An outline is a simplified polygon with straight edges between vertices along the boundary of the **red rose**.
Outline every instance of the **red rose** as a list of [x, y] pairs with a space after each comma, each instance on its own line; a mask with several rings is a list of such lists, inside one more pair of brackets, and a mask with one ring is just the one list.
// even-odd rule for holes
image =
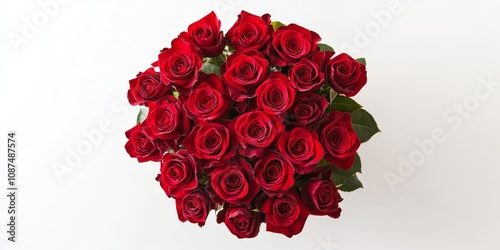
[[273, 72], [269, 77], [266, 81], [265, 81], [257, 88], [256, 93], [257, 106], [265, 112], [270, 115], [276, 115], [284, 113], [288, 109], [293, 105], [295, 98], [295, 91], [292, 84], [288, 79], [286, 75], [278, 72]]
[[205, 222], [210, 210], [212, 210], [215, 206], [204, 191], [200, 189], [195, 189], [184, 192], [181, 197], [176, 198], [176, 206], [178, 217], [181, 222], [185, 222], [188, 221], [192, 223], [197, 223], [201, 227], [205, 225]]
[[269, 71], [269, 63], [259, 51], [249, 50], [242, 53], [235, 52], [227, 58], [226, 63], [222, 66], [221, 70], [223, 78], [228, 85], [229, 93], [233, 100], [240, 102], [247, 98], [255, 97], [255, 89], [268, 77]]
[[285, 116], [287, 123], [291, 125], [298, 126], [308, 126], [312, 125], [316, 122], [321, 118], [322, 118], [329, 104], [325, 97], [316, 94], [310, 93], [306, 93], [297, 95], [296, 100], [294, 104], [287, 112]]
[[144, 72], [140, 72], [137, 77], [129, 81], [130, 87], [127, 94], [128, 100], [131, 105], [141, 105], [148, 106], [150, 102], [158, 101], [165, 98], [166, 96], [171, 95], [171, 87], [164, 84], [160, 79], [160, 75], [157, 71], [156, 73], [153, 68], [150, 68]]
[[227, 40], [229, 41], [236, 51], [241, 52], [249, 49], [254, 50], [259, 50], [265, 47], [265, 46], [270, 40], [273, 29], [271, 24], [270, 15], [266, 14], [261, 17], [243, 11], [238, 15], [238, 19], [236, 22], [228, 31], [226, 35]]
[[337, 111], [333, 111], [323, 118], [320, 122], [321, 124], [319, 130], [321, 131], [320, 136], [320, 141], [325, 150], [325, 154], [324, 159], [336, 167], [341, 169], [348, 170], [351, 168], [354, 162], [356, 152], [360, 145], [360, 140], [353, 129], [350, 113]]
[[252, 167], [244, 158], [238, 158], [229, 162], [214, 169], [210, 180], [211, 186], [217, 195], [224, 200], [230, 203], [237, 204], [249, 204], [260, 190], [260, 186], [256, 183]]
[[316, 64], [318, 65], [321, 72], [325, 72], [327, 65], [330, 60], [335, 53], [334, 51], [318, 51], [314, 53], [311, 60]]
[[289, 132], [282, 134], [279, 138], [277, 144], [278, 149], [284, 157], [294, 163], [295, 171], [300, 174], [302, 174], [310, 172], [316, 168], [316, 164], [324, 157], [324, 150], [315, 133], [313, 134], [309, 131], [300, 127], [295, 127]]
[[301, 192], [301, 196], [302, 200], [306, 205], [311, 213], [311, 214], [316, 215], [327, 215], [333, 218], [337, 218], [340, 217], [341, 209], [338, 204], [343, 200], [339, 193], [337, 188], [331, 179], [332, 172], [331, 168], [323, 168], [319, 173], [319, 177], [309, 179], [304, 182]]
[[300, 62], [296, 63], [288, 72], [288, 75], [290, 79], [294, 84], [299, 92], [303, 92], [316, 91], [320, 89], [325, 79], [324, 75], [321, 71], [319, 65], [307, 59], [303, 58]]
[[229, 109], [229, 101], [223, 95], [225, 91], [221, 79], [215, 74], [206, 75], [202, 74], [205, 77], [200, 77], [200, 81], [204, 81], [195, 88], [183, 106], [190, 118], [197, 122], [202, 122], [215, 120], [222, 116]]
[[310, 213], [298, 194], [295, 191], [291, 190], [289, 192], [280, 197], [268, 197], [262, 206], [262, 212], [265, 214], [266, 230], [271, 232], [280, 233], [290, 238], [295, 235], [301, 232]]
[[328, 83], [337, 93], [345, 95], [349, 97], [356, 95], [367, 82], [367, 74], [365, 66], [348, 55], [348, 54], [343, 53], [333, 58], [328, 62], [326, 70], [326, 74], [328, 79]]
[[285, 129], [280, 118], [275, 116], [271, 117], [261, 111], [253, 111], [244, 114], [237, 118], [235, 124], [235, 129], [239, 139], [240, 145], [242, 146], [242, 150], [241, 154], [246, 157], [261, 156], [265, 149], [270, 146]]
[[286, 66], [291, 66], [298, 62], [303, 58], [311, 56], [318, 48], [317, 44], [321, 39], [318, 34], [313, 31], [308, 30], [296, 24], [290, 24], [287, 26], [282, 26], [274, 33], [272, 42], [268, 48], [268, 53], [271, 59], [272, 64], [279, 67]]
[[160, 173], [156, 178], [160, 183], [161, 186], [166, 193], [168, 197], [177, 197], [179, 193], [183, 192], [185, 190], [191, 190], [196, 188], [198, 184], [197, 171], [198, 173], [198, 165], [195, 159], [184, 150], [180, 150], [174, 153], [168, 153], [163, 156]]
[[255, 173], [256, 181], [261, 187], [265, 193], [269, 196], [281, 196], [289, 190], [294, 184], [294, 169], [292, 163], [281, 155], [279, 152], [272, 150], [268, 150], [265, 157], [259, 160], [255, 164]]
[[190, 43], [179, 38], [177, 38], [172, 41], [172, 48], [163, 50], [159, 55], [159, 59], [158, 63], [160, 68], [161, 80], [165, 83], [174, 85], [180, 94], [187, 95], [191, 92], [191, 89], [196, 82], [197, 81], [199, 72], [202, 67], [202, 62], [201, 53], [192, 47]]
[[252, 211], [249, 205], [239, 205], [229, 204], [224, 206], [224, 209], [220, 211], [217, 215], [217, 222], [220, 223], [224, 222], [230, 232], [239, 238], [253, 238], [258, 235], [261, 224], [263, 220], [263, 214], [258, 212]]
[[193, 128], [190, 134], [182, 141], [182, 145], [185, 147], [187, 152], [202, 160], [202, 167], [207, 170], [215, 164], [220, 164], [225, 162], [232, 158], [236, 155], [236, 151], [238, 147], [238, 143], [236, 135], [234, 131], [234, 122], [230, 121], [226, 121], [222, 124], [216, 123], [204, 123]]
[[[170, 140], [174, 140], [176, 145], [179, 138], [185, 136], [189, 133], [191, 126], [191, 122], [183, 109], [181, 104], [174, 96], [168, 96], [166, 99], [158, 102], [150, 103], [147, 117], [145, 121], [150, 129], [153, 135], [157, 138]], [[177, 147], [171, 146], [175, 149]]]
[[216, 57], [221, 53], [225, 46], [225, 42], [224, 38], [223, 33], [220, 29], [221, 23], [213, 11], [201, 19], [189, 25], [187, 32], [180, 33], [180, 38], [186, 40], [191, 39], [201, 50], [204, 56], [209, 57]]
[[137, 158], [138, 162], [154, 161], [158, 162], [161, 160], [163, 153], [167, 150], [168, 146], [164, 142], [163, 140], [153, 138], [151, 133], [148, 127], [143, 123], [136, 125], [125, 133], [127, 138], [129, 139], [125, 145], [125, 148], [128, 154], [133, 158]]

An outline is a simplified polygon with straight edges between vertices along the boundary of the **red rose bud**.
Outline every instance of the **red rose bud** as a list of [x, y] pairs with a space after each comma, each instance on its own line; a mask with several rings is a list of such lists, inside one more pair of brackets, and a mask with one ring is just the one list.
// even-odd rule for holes
[[320, 122], [320, 141], [325, 151], [324, 159], [336, 167], [341, 169], [348, 170], [351, 168], [354, 162], [356, 152], [360, 145], [360, 140], [353, 129], [350, 113], [337, 111], [333, 111], [324, 117]]
[[294, 235], [299, 234], [302, 230], [307, 219], [310, 213], [298, 194], [295, 191], [291, 190], [289, 192], [280, 197], [268, 197], [262, 206], [262, 212], [265, 214], [266, 230], [271, 232], [280, 233], [290, 238]]
[[228, 84], [229, 93], [232, 99], [238, 102], [244, 101], [246, 99], [255, 97], [255, 89], [268, 77], [269, 71], [269, 63], [262, 53], [252, 50], [241, 53], [234, 53], [228, 57], [226, 63], [222, 66], [221, 70], [224, 81]]
[[308, 30], [296, 24], [289, 24], [289, 25], [280, 27], [273, 35], [272, 43], [268, 47], [268, 53], [271, 59], [272, 64], [279, 67], [288, 66], [292, 66], [303, 58], [306, 58], [310, 56], [319, 49], [318, 48], [317, 44], [321, 39], [319, 35], [313, 31]]
[[179, 219], [182, 223], [188, 221], [192, 223], [197, 223], [201, 227], [205, 225], [206, 219], [208, 215], [210, 210], [214, 209], [214, 205], [210, 199], [204, 191], [200, 189], [195, 189], [184, 192], [180, 197], [176, 198], [176, 207]]
[[145, 121], [151, 130], [153, 135], [158, 138], [178, 141], [179, 138], [186, 136], [189, 132], [191, 127], [191, 123], [188, 117], [185, 113], [179, 100], [172, 96], [169, 96], [166, 100], [155, 102], [150, 104], [147, 117]]
[[279, 72], [275, 72], [270, 75], [268, 79], [259, 86], [256, 91], [257, 106], [265, 112], [270, 115], [278, 115], [283, 113], [290, 108], [293, 104], [295, 100], [295, 90], [292, 83], [288, 80], [287, 76]]
[[199, 72], [202, 67], [202, 54], [188, 42], [176, 37], [172, 42], [172, 48], [168, 49], [169, 48], [164, 49], [159, 55], [158, 62], [160, 70], [161, 80], [165, 83], [174, 85], [181, 95], [189, 95], [193, 86], [197, 81]]
[[310, 172], [316, 168], [316, 164], [324, 157], [324, 151], [322, 146], [318, 139], [316, 134], [300, 127], [295, 127], [290, 131], [283, 134], [278, 138], [277, 146], [282, 155], [294, 164], [295, 170], [297, 173], [302, 174]]
[[198, 185], [198, 180], [197, 176], [198, 168], [198, 164], [196, 160], [184, 150], [180, 150], [174, 153], [168, 153], [163, 156], [160, 172], [156, 179], [159, 181], [161, 186], [166, 193], [168, 197], [177, 197], [182, 191], [195, 189]]
[[338, 204], [343, 200], [339, 193], [337, 188], [331, 179], [332, 172], [331, 168], [323, 168], [319, 173], [319, 175], [315, 178], [311, 178], [305, 181], [302, 187], [301, 194], [302, 201], [305, 203], [312, 215], [327, 215], [333, 218], [339, 218], [341, 213], [341, 209]]
[[321, 71], [319, 65], [309, 60], [304, 58], [299, 62], [294, 65], [288, 72], [288, 75], [290, 79], [294, 84], [296, 88], [299, 92], [303, 92], [316, 91], [320, 89], [323, 84], [325, 77]]
[[211, 187], [220, 198], [230, 203], [237, 204], [250, 204], [260, 189], [259, 185], [256, 183], [252, 167], [244, 158], [237, 158], [223, 165], [216, 167], [213, 171], [211, 177]]
[[220, 223], [224, 222], [230, 232], [239, 238], [253, 238], [257, 236], [259, 232], [261, 224], [263, 220], [263, 214], [251, 210], [249, 205], [237, 205], [232, 204], [224, 206], [226, 207], [217, 214], [217, 222]]
[[237, 52], [242, 52], [246, 50], [260, 50], [266, 47], [271, 38], [271, 34], [273, 33], [273, 28], [271, 24], [270, 15], [266, 14], [261, 17], [243, 11], [238, 15], [238, 19], [234, 25], [227, 31], [226, 37], [229, 42], [234, 48]]
[[205, 57], [216, 57], [221, 53], [225, 46], [225, 42], [224, 38], [223, 33], [220, 29], [221, 23], [213, 11], [201, 19], [189, 25], [187, 32], [180, 33], [180, 38], [185, 40], [190, 39], [199, 47]]
[[318, 121], [322, 118], [329, 104], [325, 97], [316, 94], [310, 93], [306, 93], [297, 95], [295, 102], [285, 115], [285, 119], [288, 124], [296, 126], [306, 126], [311, 127]]
[[127, 94], [128, 100], [131, 105], [141, 105], [148, 106], [150, 102], [161, 100], [172, 94], [171, 90], [171, 86], [167, 86], [160, 80], [160, 76], [159, 72], [155, 72], [153, 68], [150, 68], [144, 72], [140, 72], [137, 77], [129, 81], [130, 87]]
[[265, 193], [269, 196], [281, 196], [287, 192], [294, 184], [294, 169], [292, 163], [281, 155], [279, 152], [272, 150], [267, 150], [264, 157], [255, 163], [255, 173], [256, 181], [261, 187]]
[[355, 96], [367, 82], [367, 74], [365, 66], [348, 55], [349, 54], [342, 53], [335, 57], [330, 60], [327, 65], [326, 72], [328, 83], [337, 93], [346, 95], [347, 97]]
[[125, 133], [127, 138], [129, 139], [125, 145], [125, 148], [128, 154], [133, 158], [137, 158], [138, 162], [154, 161], [159, 162], [161, 159], [163, 154], [168, 148], [164, 141], [160, 139], [154, 139], [151, 133], [149, 128], [144, 123], [136, 125]]

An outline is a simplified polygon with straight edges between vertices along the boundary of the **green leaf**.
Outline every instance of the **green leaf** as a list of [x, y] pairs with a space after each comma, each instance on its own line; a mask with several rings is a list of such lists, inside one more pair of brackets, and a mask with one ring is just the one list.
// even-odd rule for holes
[[353, 175], [349, 177], [347, 177], [340, 175], [334, 173], [332, 176], [332, 180], [338, 188], [339, 190], [347, 192], [350, 192], [363, 187], [362, 183], [360, 181], [356, 175]]
[[141, 123], [142, 122], [146, 119], [148, 111], [148, 109], [146, 108], [141, 107], [136, 119], [137, 124]]
[[283, 26], [287, 26], [286, 25], [278, 21], [275, 21], [271, 22], [271, 24], [275, 32], [278, 28], [279, 28]]
[[367, 141], [374, 135], [380, 131], [375, 120], [374, 120], [373, 116], [363, 109], [358, 110], [351, 113], [352, 121], [353, 128], [361, 141], [361, 142], [365, 142]]
[[318, 48], [319, 46], [320, 51], [333, 51], [334, 53], [334, 49], [330, 46], [326, 44], [320, 43], [318, 43]]
[[353, 112], [360, 109], [362, 106], [352, 99], [348, 97], [340, 95], [338, 95], [331, 101], [330, 106], [335, 110], [336, 110], [344, 112]]
[[174, 89], [172, 94], [173, 94], [174, 97], [177, 98], [179, 97], [179, 92], [175, 89]]
[[366, 66], [366, 62], [365, 58], [359, 58], [355, 60], [357, 61], [364, 65], [365, 66]]
[[207, 74], [211, 74], [214, 73], [218, 75], [219, 76], [221, 76], [220, 68], [216, 65], [211, 63], [205, 63], [202, 68], [201, 71]]
[[349, 170], [345, 170], [339, 169], [333, 166], [331, 166], [334, 174], [337, 174], [345, 177], [349, 177], [357, 173], [361, 173], [361, 160], [358, 154], [356, 152], [355, 159], [353, 165]]

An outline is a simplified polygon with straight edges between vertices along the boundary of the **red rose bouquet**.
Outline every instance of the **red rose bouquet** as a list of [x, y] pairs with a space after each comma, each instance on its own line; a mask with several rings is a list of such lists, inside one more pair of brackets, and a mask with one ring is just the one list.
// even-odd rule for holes
[[213, 12], [192, 24], [171, 42], [171, 46], [162, 50], [153, 66], [130, 80], [129, 104], [144, 106], [139, 113], [136, 126], [125, 133], [128, 139], [125, 147], [130, 156], [141, 162], [151, 161], [160, 162], [160, 172], [156, 179], [167, 196], [175, 199], [179, 219], [203, 226], [211, 210], [216, 210], [217, 222], [226, 224], [230, 232], [240, 238], [251, 238], [258, 234], [261, 223], [266, 223], [266, 230], [290, 237], [301, 232], [309, 215], [325, 215], [337, 219], [342, 211], [338, 204], [343, 200], [338, 191], [352, 191], [363, 186], [355, 174], [361, 173], [361, 162], [357, 152], [360, 144], [367, 141], [379, 130], [372, 116], [350, 97], [356, 95], [367, 82], [365, 59], [354, 59], [345, 53], [336, 55], [330, 46], [319, 43], [320, 35], [296, 24], [285, 25], [279, 22], [272, 22], [269, 15], [258, 16], [242, 11], [234, 25], [224, 34], [220, 29], [220, 22]]

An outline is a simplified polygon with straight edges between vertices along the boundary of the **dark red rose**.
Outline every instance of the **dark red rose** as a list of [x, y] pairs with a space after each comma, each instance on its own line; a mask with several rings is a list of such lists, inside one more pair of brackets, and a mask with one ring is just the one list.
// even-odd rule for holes
[[327, 167], [319, 171], [319, 175], [315, 178], [311, 178], [305, 181], [302, 188], [301, 192], [301, 196], [302, 200], [308, 208], [312, 215], [327, 215], [333, 218], [339, 218], [341, 213], [341, 209], [338, 204], [343, 200], [339, 193], [337, 188], [331, 179], [332, 173], [332, 169]]
[[328, 83], [337, 93], [345, 95], [349, 97], [356, 95], [367, 82], [367, 74], [365, 65], [362, 64], [351, 57], [348, 54], [342, 53], [333, 58], [329, 61], [327, 65], [326, 72]]
[[223, 78], [228, 85], [229, 93], [233, 100], [240, 102], [248, 98], [255, 97], [255, 89], [268, 77], [269, 71], [269, 63], [260, 52], [251, 50], [240, 53], [234, 53], [228, 57], [226, 63], [222, 66], [221, 70]]
[[294, 164], [295, 170], [297, 173], [302, 174], [310, 172], [316, 168], [316, 164], [324, 157], [324, 151], [322, 146], [318, 139], [318, 135], [300, 127], [295, 127], [290, 131], [283, 134], [278, 138], [277, 147], [283, 156]]
[[220, 29], [221, 23], [213, 11], [201, 19], [189, 25], [187, 32], [180, 33], [180, 38], [185, 40], [190, 39], [202, 50], [203, 56], [208, 57], [216, 57], [221, 53], [225, 46], [225, 42], [224, 38], [223, 33]]
[[163, 156], [160, 172], [156, 179], [166, 193], [168, 197], [177, 197], [178, 194], [186, 190], [190, 190], [195, 189], [198, 185], [198, 180], [197, 176], [198, 168], [198, 164], [196, 160], [184, 150], [180, 150], [174, 153], [168, 153]]
[[353, 129], [350, 113], [337, 111], [333, 111], [327, 115], [321, 120], [319, 129], [320, 133], [320, 141], [325, 151], [324, 159], [336, 167], [341, 169], [348, 170], [351, 168], [354, 162], [356, 152], [360, 145], [360, 140]]
[[135, 78], [129, 81], [130, 87], [127, 96], [130, 104], [135, 106], [136, 105], [141, 105], [148, 106], [150, 102], [157, 101], [163, 99], [167, 96], [172, 94], [171, 87], [166, 85], [160, 80], [160, 76], [159, 72], [155, 72], [153, 68], [150, 68], [144, 72], [140, 72]]
[[234, 157], [239, 146], [236, 135], [234, 131], [234, 122], [230, 121], [225, 121], [221, 124], [217, 123], [204, 123], [194, 127], [188, 136], [182, 141], [182, 145], [185, 147], [187, 152], [202, 160], [202, 166], [206, 171], [215, 164], [220, 164], [225, 162]]
[[[145, 121], [148, 126], [151, 130], [152, 134], [157, 138], [178, 141], [182, 137], [186, 136], [189, 132], [191, 127], [191, 122], [183, 109], [181, 104], [174, 96], [168, 96], [166, 99], [161, 101], [150, 103], [147, 117]], [[171, 146], [175, 149], [177, 148]]]
[[250, 204], [253, 199], [260, 190], [260, 186], [256, 183], [252, 167], [244, 158], [236, 158], [236, 159], [217, 167], [213, 170], [210, 181], [211, 182], [211, 186], [217, 195], [224, 200], [230, 203], [237, 204]]
[[259, 160], [255, 164], [255, 173], [256, 181], [261, 187], [264, 192], [269, 196], [281, 196], [289, 190], [294, 184], [294, 168], [292, 163], [281, 155], [279, 152], [272, 150], [267, 150], [265, 157]]
[[329, 104], [325, 97], [316, 94], [310, 93], [306, 93], [297, 95], [294, 105], [288, 110], [285, 116], [287, 123], [291, 125], [298, 126], [308, 126], [312, 125], [320, 119], [322, 118], [325, 111]]
[[319, 49], [318, 48], [317, 44], [321, 39], [319, 35], [313, 31], [308, 30], [296, 24], [289, 24], [289, 25], [280, 27], [273, 35], [272, 42], [268, 47], [268, 53], [271, 59], [272, 64], [279, 67], [286, 66], [292, 66], [303, 58], [306, 58], [310, 56]]
[[294, 84], [296, 88], [299, 92], [303, 92], [316, 91], [320, 89], [325, 79], [324, 75], [321, 71], [319, 65], [307, 59], [303, 58], [300, 62], [296, 63], [288, 72], [288, 75], [290, 79]]
[[294, 235], [296, 235], [301, 232], [310, 213], [298, 194], [293, 189], [280, 197], [268, 197], [262, 206], [262, 212], [265, 214], [266, 230], [271, 232], [280, 233], [290, 238]]
[[193, 120], [197, 122], [213, 121], [225, 114], [229, 107], [229, 100], [226, 99], [224, 95], [224, 87], [220, 78], [215, 74], [211, 74], [201, 78], [203, 82], [195, 88], [183, 106], [188, 116]]
[[227, 31], [226, 37], [230, 44], [233, 46], [236, 51], [241, 52], [249, 49], [254, 50], [259, 50], [265, 47], [270, 40], [273, 30], [269, 14], [266, 14], [261, 17], [243, 11], [238, 15], [238, 19], [234, 25]]
[[235, 128], [242, 150], [241, 154], [246, 157], [261, 156], [267, 147], [274, 143], [278, 136], [283, 133], [285, 129], [280, 118], [275, 116], [270, 116], [262, 111], [253, 111], [244, 114], [237, 118], [235, 124]]
[[199, 72], [202, 67], [202, 60], [201, 53], [193, 47], [190, 43], [179, 38], [177, 38], [172, 41], [172, 48], [163, 49], [159, 56], [159, 60], [158, 62], [160, 70], [161, 80], [167, 84], [171, 84], [176, 87], [180, 94], [187, 95], [190, 93], [193, 86], [197, 81]]
[[260, 225], [263, 220], [263, 214], [259, 213], [260, 212], [251, 211], [251, 207], [248, 205], [238, 205], [230, 204], [226, 203], [223, 210], [220, 211], [217, 215], [217, 223], [225, 223], [230, 232], [239, 238], [253, 238], [258, 235], [260, 229]]
[[278, 115], [283, 113], [292, 106], [295, 100], [295, 90], [292, 83], [288, 80], [287, 76], [283, 74], [278, 72], [273, 72], [269, 77], [266, 81], [265, 81], [257, 88], [256, 93], [257, 106], [265, 112], [270, 115]]
[[136, 125], [125, 133], [128, 140], [125, 146], [127, 153], [133, 158], [137, 158], [138, 162], [154, 161], [158, 162], [161, 161], [162, 156], [164, 152], [169, 148], [164, 141], [160, 139], [154, 139], [150, 130], [144, 123]]
[[206, 193], [201, 189], [199, 188], [183, 192], [180, 197], [176, 198], [176, 206], [178, 217], [181, 222], [185, 222], [188, 221], [192, 223], [197, 223], [201, 227], [205, 225], [205, 222], [210, 210], [214, 209], [215, 206], [210, 199]]

